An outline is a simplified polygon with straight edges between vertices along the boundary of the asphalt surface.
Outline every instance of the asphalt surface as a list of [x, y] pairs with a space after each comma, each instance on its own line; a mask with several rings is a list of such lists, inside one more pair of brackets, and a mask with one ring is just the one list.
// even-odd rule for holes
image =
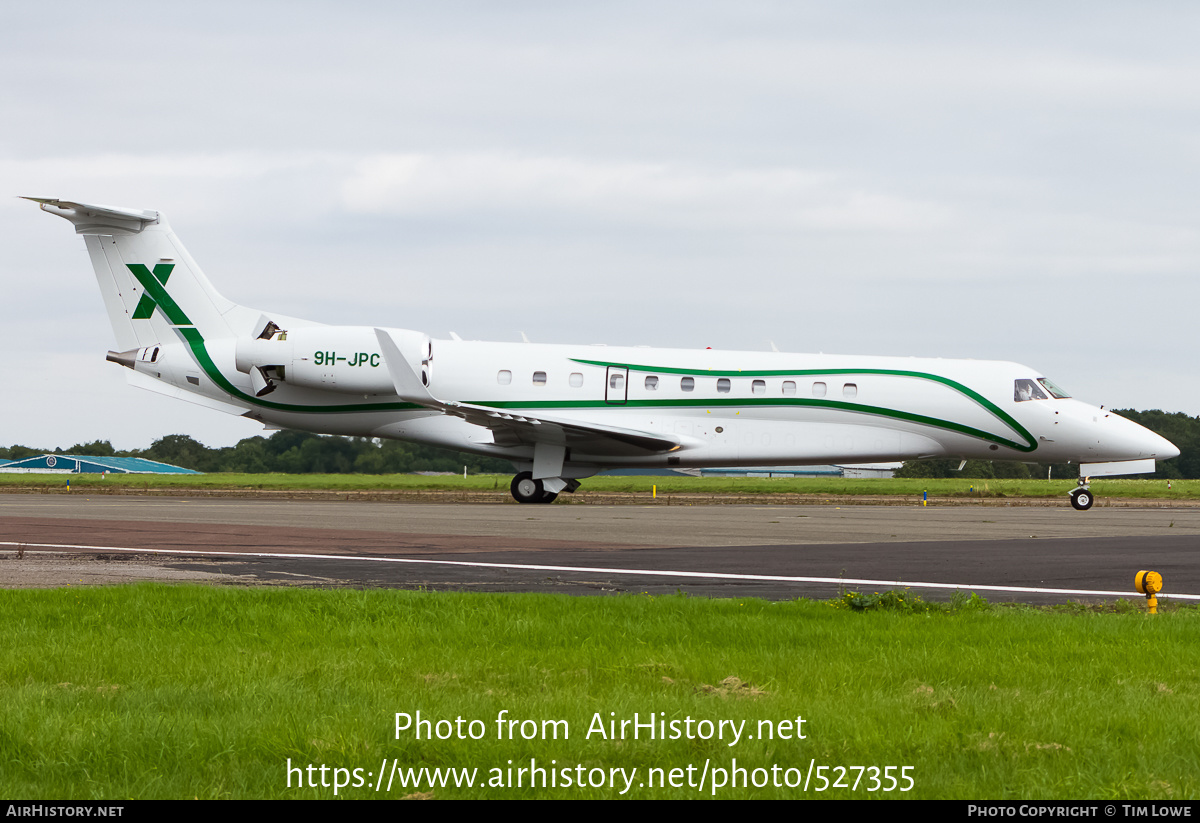
[[[1052, 602], [1103, 600], [1104, 596], [1069, 593], [1074, 590], [1117, 592], [1134, 598], [1133, 577], [1139, 569], [1154, 569], [1165, 577], [1164, 594], [1200, 594], [1200, 508], [1097, 508], [1085, 513], [1062, 508], [871, 506], [543, 506], [239, 500], [54, 494], [0, 496], [0, 587], [53, 586], [156, 580], [200, 581], [223, 584], [422, 588], [438, 590], [562, 592], [572, 594], [688, 592], [695, 595], [778, 599], [831, 596], [841, 588], [871, 592], [906, 584], [930, 599], [948, 599], [955, 589], [978, 592], [992, 601]], [[1003, 586], [1065, 590], [1048, 593], [995, 591]], [[751, 575], [794, 579], [746, 579]]]

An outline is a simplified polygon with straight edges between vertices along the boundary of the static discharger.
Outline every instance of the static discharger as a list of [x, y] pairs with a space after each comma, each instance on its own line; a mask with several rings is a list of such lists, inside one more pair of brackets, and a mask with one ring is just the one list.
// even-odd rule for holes
[[1135, 587], [1139, 593], [1146, 594], [1148, 613], [1157, 614], [1157, 593], [1162, 590], [1162, 577], [1158, 572], [1142, 570], [1138, 572], [1135, 578]]

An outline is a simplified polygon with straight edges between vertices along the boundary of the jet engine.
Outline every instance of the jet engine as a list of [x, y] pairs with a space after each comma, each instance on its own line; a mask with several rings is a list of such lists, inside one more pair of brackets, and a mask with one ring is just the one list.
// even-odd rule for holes
[[[286, 332], [268, 320], [257, 338], [237, 340], [235, 362], [237, 370], [250, 375], [255, 394], [261, 397], [273, 391], [279, 383], [301, 387], [361, 395], [395, 395], [395, 388], [384, 360], [373, 327], [308, 327]], [[390, 334], [427, 386], [430, 379], [431, 341], [424, 333], [402, 330], [389, 330]]]

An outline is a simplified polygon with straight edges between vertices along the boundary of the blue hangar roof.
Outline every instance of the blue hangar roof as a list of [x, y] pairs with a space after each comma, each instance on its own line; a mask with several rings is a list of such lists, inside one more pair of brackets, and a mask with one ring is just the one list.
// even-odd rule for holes
[[57, 473], [122, 473], [201, 474], [193, 470], [141, 458], [123, 457], [101, 457], [81, 455], [67, 455], [45, 454], [0, 464], [0, 472]]

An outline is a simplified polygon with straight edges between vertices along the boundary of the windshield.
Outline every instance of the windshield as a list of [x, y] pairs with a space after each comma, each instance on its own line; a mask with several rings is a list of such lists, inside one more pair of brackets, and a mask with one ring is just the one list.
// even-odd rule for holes
[[1039, 378], [1038, 381], [1055, 399], [1065, 399], [1071, 396], [1047, 378]]
[[1046, 400], [1052, 397], [1058, 399], [1070, 398], [1068, 394], [1051, 381], [1045, 378], [1035, 379], [1018, 379], [1014, 381], [1014, 401], [1021, 402], [1036, 400]]

